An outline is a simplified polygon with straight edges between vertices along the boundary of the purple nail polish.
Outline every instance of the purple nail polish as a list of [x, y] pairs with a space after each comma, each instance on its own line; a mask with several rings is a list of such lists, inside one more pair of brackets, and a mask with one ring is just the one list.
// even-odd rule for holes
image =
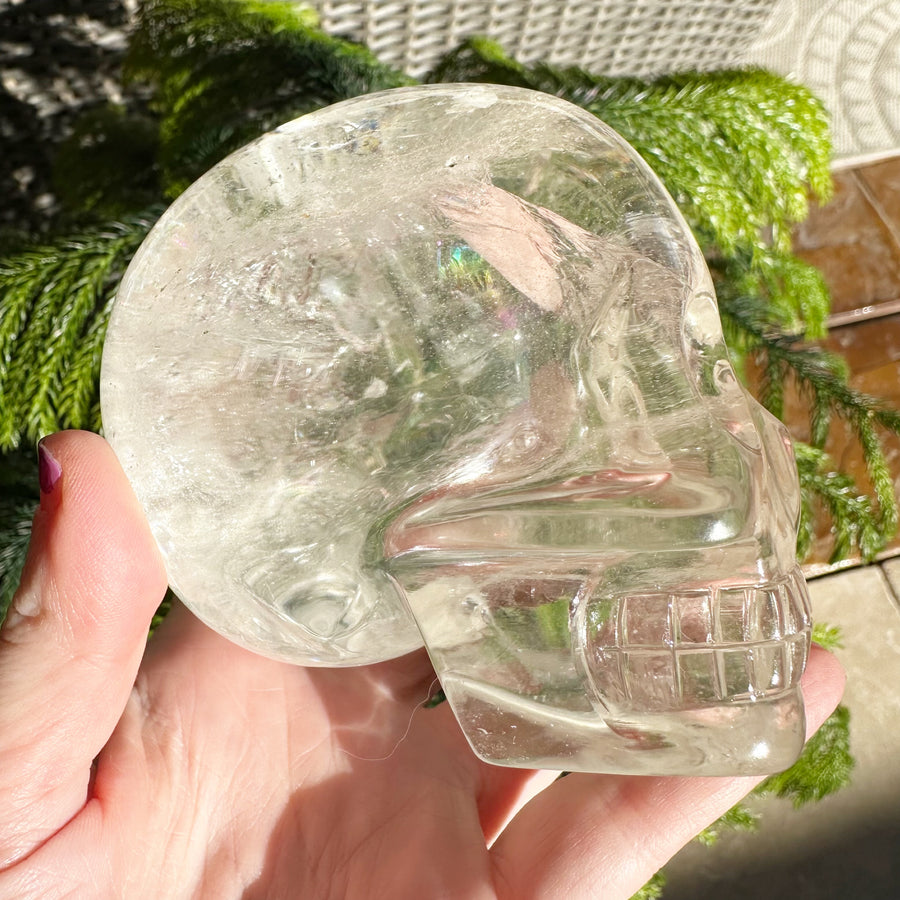
[[41, 492], [46, 495], [51, 493], [56, 486], [62, 474], [62, 470], [60, 464], [45, 446], [39, 442], [38, 447], [39, 473], [39, 483]]

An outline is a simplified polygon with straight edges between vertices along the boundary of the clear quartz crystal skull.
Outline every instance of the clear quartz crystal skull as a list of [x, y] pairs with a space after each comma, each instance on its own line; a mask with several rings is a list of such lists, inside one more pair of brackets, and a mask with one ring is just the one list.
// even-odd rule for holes
[[305, 665], [360, 665], [404, 654], [425, 643], [456, 716], [477, 754], [494, 763], [585, 771], [710, 774], [771, 772], [791, 764], [802, 744], [805, 720], [798, 682], [807, 658], [810, 626], [806, 589], [794, 555], [799, 493], [786, 431], [739, 386], [727, 357], [708, 269], [682, 217], [656, 177], [621, 138], [585, 111], [549, 96], [507, 87], [457, 85], [400, 89], [345, 102], [289, 123], [228, 157], [176, 200], [147, 238], [121, 284], [103, 354], [102, 397], [105, 428], [147, 512], [177, 594], [211, 627], [256, 652]]

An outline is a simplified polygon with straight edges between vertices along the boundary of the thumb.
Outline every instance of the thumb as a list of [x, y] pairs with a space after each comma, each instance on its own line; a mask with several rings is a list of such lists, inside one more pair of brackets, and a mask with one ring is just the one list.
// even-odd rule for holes
[[[629, 897], [698, 832], [727, 811], [760, 781], [760, 777], [693, 777], [612, 776], [573, 774], [544, 790], [519, 812], [491, 849], [502, 897], [522, 898]], [[840, 701], [845, 677], [836, 658], [814, 645], [802, 683], [807, 712], [808, 736], [822, 724]]]
[[99, 436], [83, 432], [66, 432], [47, 437], [40, 446], [41, 504], [34, 521], [31, 544], [21, 583], [0, 633], [0, 868], [18, 861], [70, 820], [86, 802], [93, 759], [109, 738], [126, 704], [142, 654], [149, 622], [166, 589], [162, 562], [140, 507], [110, 447]]

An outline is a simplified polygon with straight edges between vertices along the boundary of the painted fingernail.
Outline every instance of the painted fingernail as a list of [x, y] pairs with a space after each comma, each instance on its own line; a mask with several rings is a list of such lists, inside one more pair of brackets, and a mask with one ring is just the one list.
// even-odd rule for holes
[[38, 445], [39, 477], [39, 485], [42, 494], [47, 495], [51, 494], [54, 490], [62, 474], [62, 470], [59, 463], [42, 441]]

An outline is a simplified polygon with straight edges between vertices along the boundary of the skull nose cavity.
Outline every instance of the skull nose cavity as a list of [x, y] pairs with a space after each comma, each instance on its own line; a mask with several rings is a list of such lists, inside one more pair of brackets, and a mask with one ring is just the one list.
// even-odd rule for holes
[[605, 710], [618, 716], [641, 712], [677, 712], [730, 703], [749, 703], [777, 698], [796, 688], [805, 665], [810, 639], [810, 615], [805, 583], [797, 570], [781, 580], [762, 584], [715, 586], [702, 590], [690, 589], [633, 593], [602, 597], [586, 602], [580, 611], [581, 662], [595, 701]]

